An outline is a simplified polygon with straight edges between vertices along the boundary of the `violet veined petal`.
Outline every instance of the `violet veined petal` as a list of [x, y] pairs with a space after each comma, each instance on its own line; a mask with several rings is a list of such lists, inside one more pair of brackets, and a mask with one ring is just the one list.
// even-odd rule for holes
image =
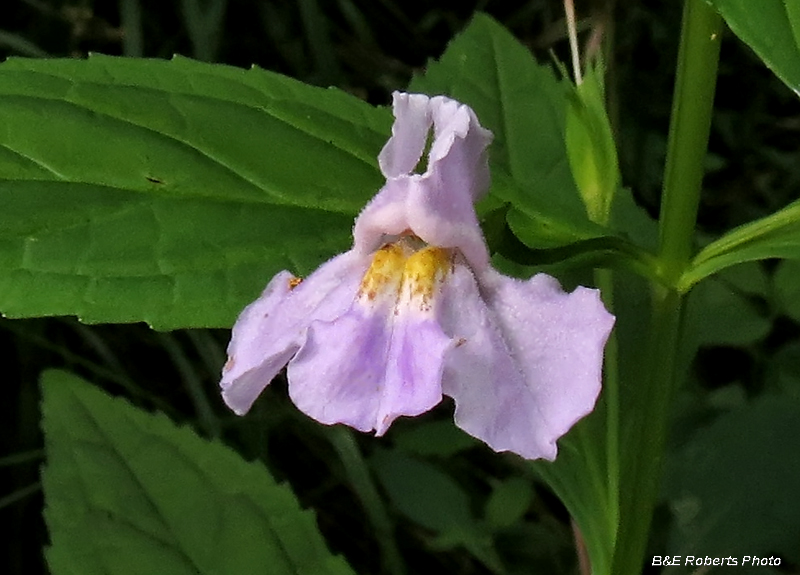
[[432, 320], [411, 318], [408, 310], [400, 310], [397, 316], [390, 305], [376, 310], [367, 310], [357, 303], [350, 311], [332, 322], [314, 322], [304, 345], [288, 366], [289, 394], [299, 409], [319, 422], [327, 424], [343, 423], [362, 431], [376, 431], [379, 436], [385, 432], [396, 417], [418, 415], [432, 408], [441, 400], [440, 380], [444, 353], [451, 341]]
[[[451, 294], [459, 294], [458, 298], [448, 298], [448, 307], [443, 310], [443, 325], [447, 333], [456, 333], [463, 339], [448, 356], [443, 379], [443, 392], [456, 400], [456, 424], [497, 451], [511, 451], [530, 459], [542, 458], [553, 460], [557, 453], [556, 441], [579, 419], [591, 412], [600, 390], [603, 345], [613, 322], [592, 290], [580, 288], [571, 294], [564, 293], [556, 281], [542, 274], [525, 283], [493, 272], [488, 291], [492, 294], [486, 303], [480, 298], [487, 288], [482, 283], [480, 293], [476, 281], [468, 269], [458, 266], [446, 287]], [[581, 345], [589, 345], [594, 351], [582, 349]]]
[[247, 412], [257, 397], [304, 343], [308, 327], [314, 319], [330, 320], [344, 313], [351, 305], [362, 275], [370, 262], [354, 252], [346, 252], [324, 264], [310, 276], [298, 284], [290, 272], [282, 271], [272, 279], [258, 299], [246, 307], [235, 323], [228, 349], [228, 358], [220, 384], [224, 401], [236, 413], [241, 415]]
[[376, 434], [381, 435], [386, 432], [393, 421], [400, 416], [416, 416], [428, 411], [442, 400], [441, 382], [445, 353], [452, 345], [452, 339], [446, 336], [437, 322], [432, 319], [413, 317], [413, 312], [407, 315], [402, 313], [395, 317], [392, 341], [388, 357], [389, 364], [377, 419]]

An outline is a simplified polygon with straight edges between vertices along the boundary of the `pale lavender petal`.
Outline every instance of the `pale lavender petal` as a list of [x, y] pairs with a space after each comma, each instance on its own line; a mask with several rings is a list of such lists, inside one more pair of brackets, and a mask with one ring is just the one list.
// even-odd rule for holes
[[306, 343], [288, 367], [289, 391], [291, 398], [300, 410], [316, 420], [326, 424], [343, 423], [362, 431], [376, 431], [378, 435], [383, 434], [398, 416], [414, 416], [429, 410], [441, 400], [441, 374], [443, 358], [450, 341], [435, 323], [425, 319], [419, 320], [402, 313], [396, 316], [391, 308], [366, 311], [356, 303], [351, 311], [331, 322], [315, 322], [312, 326]]
[[395, 119], [392, 129], [392, 135], [378, 156], [379, 165], [383, 174], [388, 179], [410, 174], [414, 171], [423, 153], [432, 121], [430, 105], [430, 99], [424, 95], [393, 92], [393, 112]]
[[603, 346], [613, 323], [613, 317], [605, 311], [596, 291], [580, 288], [571, 294], [565, 294], [551, 277], [540, 275], [525, 282], [502, 276], [493, 271], [479, 292], [476, 280], [468, 269], [459, 266], [446, 286], [449, 295], [447, 307], [443, 309], [442, 321], [446, 333], [461, 337], [460, 344], [448, 354], [443, 381], [443, 392], [456, 400], [456, 424], [497, 451], [511, 451], [530, 459], [554, 459], [557, 452], [556, 441], [578, 420], [592, 410], [600, 390]]
[[325, 424], [343, 423], [361, 431], [370, 431], [374, 429], [381, 391], [381, 386], [385, 375], [390, 332], [386, 327], [384, 318], [370, 317], [351, 311], [329, 323], [315, 323], [309, 330], [306, 341], [287, 369], [290, 397], [299, 409], [314, 419]]
[[446, 332], [458, 336], [458, 342], [447, 358], [442, 383], [443, 393], [453, 398], [456, 404], [455, 422], [463, 430], [483, 441], [496, 451], [511, 451], [529, 459], [556, 457], [556, 448], [543, 416], [529, 390], [521, 369], [514, 360], [492, 315], [481, 298], [475, 278], [467, 268], [459, 266], [445, 285], [447, 305], [443, 308], [442, 323]]
[[245, 308], [234, 326], [228, 350], [228, 358], [220, 384], [224, 401], [236, 413], [241, 415], [247, 412], [257, 397], [302, 345], [309, 325], [316, 319], [330, 320], [344, 313], [352, 303], [364, 272], [370, 261], [353, 252], [346, 252], [327, 262], [298, 285], [290, 272], [284, 271], [275, 276], [258, 299]]
[[446, 336], [437, 322], [430, 319], [411, 317], [400, 314], [395, 317], [391, 347], [389, 351], [387, 376], [377, 417], [376, 434], [381, 436], [398, 416], [415, 416], [430, 410], [442, 400], [441, 380], [445, 353], [452, 345], [452, 339]]
[[493, 139], [492, 132], [482, 127], [472, 109], [451, 99], [440, 96], [432, 99], [433, 122], [436, 132], [436, 136], [429, 154], [429, 171], [432, 165], [440, 180], [450, 186], [467, 192], [473, 203], [481, 199], [488, 191], [490, 184], [490, 174], [486, 149]]
[[353, 231], [354, 243], [354, 249], [365, 254], [372, 253], [386, 243], [391, 241], [404, 232], [410, 229], [406, 207], [408, 197], [409, 177], [389, 180], [384, 186], [365, 207], [356, 220]]
[[[395, 99], [397, 117], [392, 137], [382, 153], [385, 172], [395, 174], [359, 215], [354, 227], [354, 248], [364, 253], [373, 251], [387, 241], [387, 236], [395, 236], [409, 230], [430, 245], [459, 249], [476, 271], [481, 272], [489, 265], [489, 254], [472, 203], [489, 189], [489, 174], [486, 149], [492, 138], [491, 132], [482, 128], [474, 114], [468, 107], [444, 97], [427, 98], [416, 94], [413, 99], [398, 95]], [[417, 158], [417, 151], [424, 146], [432, 116], [435, 135], [424, 174], [411, 174], [412, 160]], [[405, 174], [399, 171], [399, 166], [409, 169]], [[406, 156], [399, 151], [406, 148], [410, 150]]]
[[481, 272], [489, 266], [489, 254], [471, 199], [464, 190], [460, 190], [448, 182], [439, 181], [439, 174], [435, 172], [429, 176], [410, 183], [406, 206], [409, 227], [417, 236], [430, 245], [446, 248], [454, 248], [461, 252], [474, 270]]
[[547, 415], [548, 426], [557, 437], [564, 434], [579, 420], [593, 409], [601, 387], [604, 347], [616, 320], [605, 308], [598, 290], [580, 286], [570, 293], [564, 292], [557, 280], [545, 274], [538, 274], [526, 282], [505, 276], [491, 269], [480, 280], [487, 304], [497, 319], [511, 352], [523, 367], [528, 382], [533, 383], [539, 409]]

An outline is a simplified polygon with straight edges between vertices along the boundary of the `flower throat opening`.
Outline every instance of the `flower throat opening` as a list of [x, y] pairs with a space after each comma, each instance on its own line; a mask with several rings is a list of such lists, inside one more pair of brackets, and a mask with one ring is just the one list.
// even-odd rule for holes
[[358, 300], [368, 305], [372, 305], [387, 300], [396, 303], [411, 304], [422, 311], [429, 311], [437, 291], [452, 267], [452, 250], [427, 245], [415, 236], [404, 236], [397, 241], [385, 245], [376, 252], [369, 268], [363, 276], [358, 294]]

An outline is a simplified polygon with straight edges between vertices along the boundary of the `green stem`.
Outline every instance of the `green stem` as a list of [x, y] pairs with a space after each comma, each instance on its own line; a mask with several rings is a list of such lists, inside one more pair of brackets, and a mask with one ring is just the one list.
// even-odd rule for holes
[[719, 15], [702, 0], [685, 0], [683, 22], [666, 162], [660, 217], [660, 236], [659, 257], [666, 278], [675, 286], [691, 257], [695, 224], [703, 175], [703, 167], [709, 136], [723, 22]]
[[[620, 474], [619, 449], [619, 403], [620, 399], [619, 352], [617, 336], [613, 331], [606, 345], [604, 363], [604, 390], [606, 405], [606, 461], [609, 534], [613, 533], [613, 540], [616, 540], [619, 518], [619, 478]], [[597, 285], [601, 290], [606, 308], [613, 313], [614, 278], [612, 270], [595, 270]]]
[[626, 462], [622, 470], [620, 485], [620, 522], [612, 570], [613, 575], [640, 575], [648, 541], [653, 513], [659, 492], [663, 457], [674, 389], [681, 373], [677, 360], [680, 335], [683, 298], [675, 291], [655, 286], [653, 296], [652, 320], [644, 365], [648, 371], [636, 385], [642, 386], [638, 393], [637, 404], [641, 409], [628, 415], [621, 446]]
[[144, 46], [142, 22], [142, 13], [140, 0], [119, 0], [119, 7], [121, 23], [124, 30], [123, 43], [123, 55], [127, 57], [142, 57], [144, 54]]
[[616, 575], [640, 574], [653, 514], [658, 495], [672, 399], [676, 385], [683, 375], [678, 358], [684, 299], [675, 287], [689, 264], [693, 248], [694, 231], [703, 176], [703, 162], [708, 144], [719, 55], [719, 44], [723, 24], [721, 18], [702, 0], [685, 0], [660, 218], [660, 242], [658, 258], [661, 274], [667, 286], [652, 284], [652, 311], [643, 374], [630, 393], [635, 395], [635, 410], [626, 411], [622, 437], [622, 452], [626, 460], [620, 482], [620, 523], [612, 573]]
[[403, 560], [395, 541], [392, 524], [387, 511], [374, 483], [372, 477], [350, 430], [342, 426], [337, 426], [332, 429], [329, 436], [333, 446], [339, 456], [350, 484], [355, 491], [375, 531], [375, 535], [382, 554], [385, 570], [392, 575], [405, 575], [406, 571]]

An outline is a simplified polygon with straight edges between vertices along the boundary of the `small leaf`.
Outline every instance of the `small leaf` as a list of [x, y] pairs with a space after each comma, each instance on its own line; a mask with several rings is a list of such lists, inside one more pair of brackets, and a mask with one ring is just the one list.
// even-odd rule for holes
[[495, 550], [490, 534], [472, 514], [468, 495], [461, 486], [442, 470], [423, 460], [411, 457], [396, 451], [381, 450], [374, 455], [371, 461], [380, 482], [397, 510], [411, 520], [436, 533], [435, 546], [444, 549], [462, 546], [478, 559], [495, 572], [502, 572], [503, 568]]
[[373, 456], [372, 463], [379, 479], [392, 502], [403, 515], [429, 529], [440, 532], [458, 529], [469, 529], [477, 524], [470, 509], [469, 499], [465, 491], [449, 476], [430, 463], [396, 452], [381, 450]]
[[521, 519], [527, 511], [533, 498], [533, 489], [530, 481], [520, 477], [513, 477], [496, 485], [487, 501], [485, 513], [487, 521], [491, 527], [496, 529], [509, 527]]
[[566, 119], [566, 143], [571, 169], [591, 220], [605, 225], [609, 222], [614, 196], [621, 181], [615, 144], [609, 119], [605, 107], [605, 99], [603, 87], [603, 66], [589, 67], [582, 83], [574, 88], [574, 92], [570, 96]]
[[770, 215], [736, 228], [706, 246], [696, 255], [691, 264], [680, 280], [679, 289], [684, 292], [701, 280], [728, 267], [744, 262], [775, 258], [800, 259], [800, 201], [795, 201], [784, 208]]
[[430, 456], [447, 457], [481, 444], [476, 439], [457, 428], [451, 419], [429, 422], [417, 422], [412, 426], [399, 428], [394, 430], [393, 437], [396, 447], [406, 452], [422, 456]]
[[242, 573], [353, 575], [344, 560], [330, 554], [310, 512], [302, 511], [290, 490], [277, 484], [261, 464], [247, 463], [226, 446], [201, 439], [189, 428], [176, 426], [164, 416], [145, 413], [121, 399], [111, 398], [72, 374], [50, 370], [42, 375], [44, 432], [47, 462], [42, 475], [46, 506], [44, 515], [53, 545], [45, 551], [53, 575], [80, 573], [87, 575], [127, 574], [134, 575], [223, 575]]
[[800, 96], [800, 5], [794, 0], [707, 0], [722, 16], [733, 31], [741, 40], [748, 44], [773, 72]]

